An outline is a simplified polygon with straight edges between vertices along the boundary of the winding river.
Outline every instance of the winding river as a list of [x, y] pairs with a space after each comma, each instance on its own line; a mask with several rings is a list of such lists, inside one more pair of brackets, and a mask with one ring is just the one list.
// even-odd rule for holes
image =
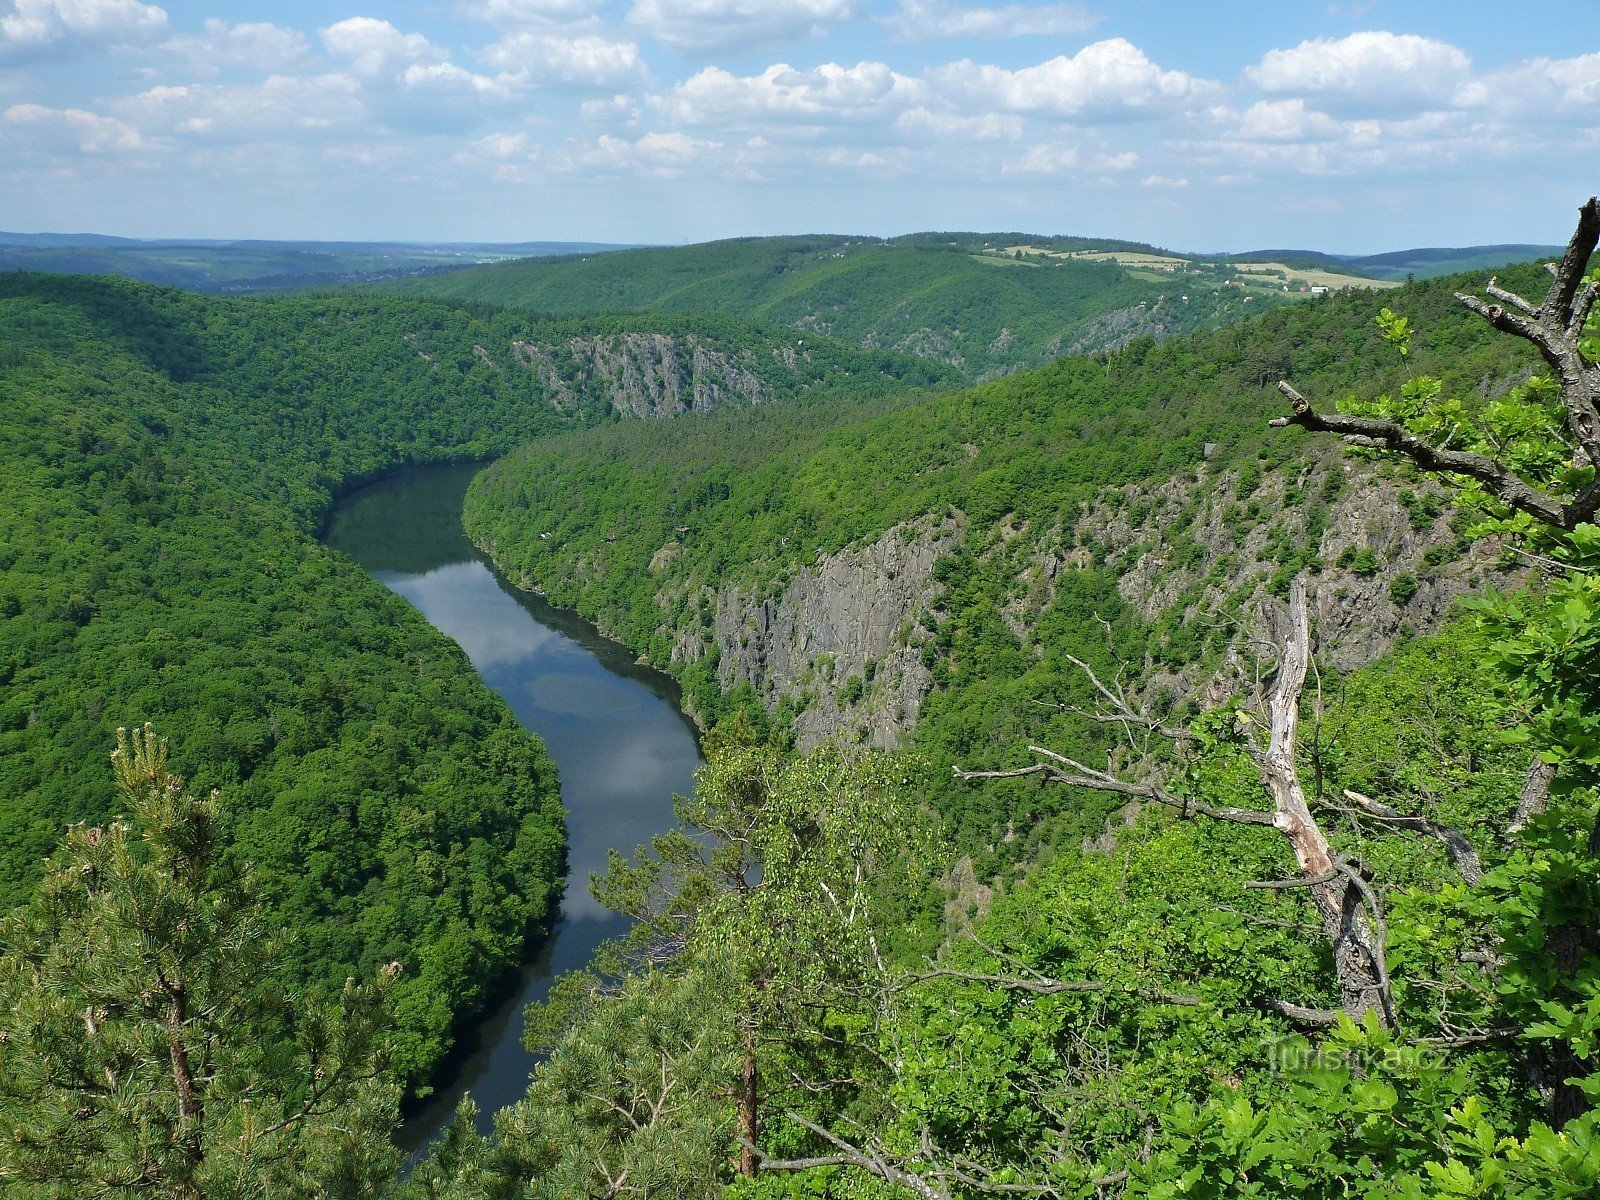
[[554, 976], [587, 963], [599, 942], [626, 930], [626, 920], [600, 907], [587, 892], [589, 872], [604, 869], [609, 848], [628, 850], [671, 826], [673, 792], [687, 792], [701, 760], [692, 724], [680, 711], [675, 681], [639, 666], [625, 648], [602, 637], [584, 621], [517, 590], [497, 574], [465, 536], [461, 524], [462, 499], [478, 464], [411, 469], [350, 493], [335, 506], [323, 538], [328, 545], [351, 556], [380, 582], [415, 605], [432, 625], [461, 644], [482, 680], [506, 700], [523, 726], [543, 739], [559, 771], [564, 801], [569, 811], [568, 886], [557, 926], [531, 962], [522, 967], [503, 1003], [465, 1036], [428, 1103], [408, 1118], [398, 1140], [414, 1153], [437, 1137], [467, 1092], [477, 1101], [480, 1129], [489, 1130], [493, 1112], [523, 1096], [535, 1058], [522, 1045], [524, 1007], [545, 997]]

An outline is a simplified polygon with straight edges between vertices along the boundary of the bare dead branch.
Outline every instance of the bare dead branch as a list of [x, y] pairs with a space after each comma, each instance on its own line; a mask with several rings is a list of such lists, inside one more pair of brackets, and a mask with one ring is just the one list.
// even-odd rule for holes
[[1420, 816], [1407, 815], [1362, 793], [1346, 788], [1342, 794], [1365, 815], [1381, 822], [1390, 828], [1411, 830], [1433, 838], [1443, 845], [1464, 881], [1475, 887], [1483, 878], [1483, 870], [1478, 853], [1467, 838], [1458, 830]]
[[1323, 1027], [1335, 1024], [1343, 1013], [1339, 1011], [1313, 1008], [1278, 999], [1266, 999], [1261, 1002], [1265, 1007], [1298, 1023], [1313, 1026]]
[[908, 977], [910, 982], [921, 982], [942, 977], [979, 983], [1006, 991], [1021, 991], [1037, 995], [1110, 992], [1132, 995], [1154, 1002], [1186, 1007], [1196, 1007], [1205, 1003], [1203, 997], [1154, 989], [1111, 984], [1103, 981], [1063, 981], [1032, 973], [1028, 976], [1012, 976], [989, 973], [963, 971], [950, 968], [937, 968]]
[[1311, 431], [1336, 433], [1370, 448], [1398, 453], [1431, 473], [1459, 476], [1477, 481], [1494, 498], [1540, 521], [1562, 529], [1570, 529], [1592, 517], [1598, 505], [1586, 505], [1587, 511], [1575, 510], [1538, 490], [1497, 460], [1475, 452], [1451, 450], [1435, 446], [1394, 421], [1383, 418], [1318, 412], [1305, 397], [1285, 381], [1277, 389], [1291, 401], [1292, 415], [1268, 421], [1274, 427], [1298, 426]]
[[1530, 761], [1519, 797], [1519, 804], [1508, 830], [1512, 834], [1519, 834], [1534, 817], [1544, 812], [1548, 806], [1551, 789], [1557, 773], [1557, 767], [1545, 761], [1537, 752]]
[[1322, 875], [1283, 880], [1245, 882], [1243, 886], [1248, 889], [1290, 889], [1320, 886], [1339, 878], [1342, 873], [1336, 869], [1332, 869]]

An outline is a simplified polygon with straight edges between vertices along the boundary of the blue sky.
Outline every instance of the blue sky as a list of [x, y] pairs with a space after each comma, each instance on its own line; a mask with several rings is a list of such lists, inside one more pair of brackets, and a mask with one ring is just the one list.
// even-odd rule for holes
[[0, 228], [155, 236], [671, 242], [798, 231], [1024, 230], [1136, 238], [1188, 250], [1297, 246], [1355, 252], [1424, 244], [1565, 240], [1577, 203], [1600, 188], [1600, 0], [1451, 1], [937, 0], [483, 0], [148, 3], [143, 0], [0, 0]]

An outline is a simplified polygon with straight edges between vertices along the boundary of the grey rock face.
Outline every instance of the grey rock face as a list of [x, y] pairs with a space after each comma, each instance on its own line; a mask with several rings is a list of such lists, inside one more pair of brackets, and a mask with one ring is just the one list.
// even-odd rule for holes
[[695, 336], [636, 332], [571, 339], [555, 348], [519, 341], [510, 344], [517, 361], [535, 372], [556, 407], [567, 412], [577, 408], [582, 396], [598, 392], [608, 396], [613, 409], [636, 417], [659, 418], [709, 410], [724, 402], [761, 403], [769, 397], [767, 387], [744, 356], [712, 349]]
[[[831, 741], [852, 740], [883, 748], [895, 747], [913, 726], [932, 681], [912, 635], [936, 598], [934, 565], [960, 538], [956, 522], [925, 520], [892, 528], [871, 544], [845, 550], [800, 570], [778, 593], [761, 598], [745, 589], [725, 587], [717, 593], [712, 638], [718, 652], [718, 678], [726, 690], [748, 682], [771, 710], [784, 701], [801, 708], [793, 722], [803, 751]], [[695, 643], [680, 643], [678, 657], [695, 657]]]

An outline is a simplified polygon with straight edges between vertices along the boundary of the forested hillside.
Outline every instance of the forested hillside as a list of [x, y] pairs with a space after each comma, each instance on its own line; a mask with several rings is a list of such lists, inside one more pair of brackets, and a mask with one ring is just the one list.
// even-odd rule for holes
[[[699, 312], [788, 325], [808, 335], [824, 334], [865, 347], [909, 352], [959, 369], [972, 379], [988, 378], [1063, 355], [1113, 348], [1141, 335], [1167, 336], [1221, 325], [1292, 298], [1278, 287], [1241, 288], [1227, 285], [1231, 272], [1206, 270], [1192, 277], [1134, 272], [1114, 263], [1079, 258], [1010, 256], [993, 252], [1021, 235], [927, 234], [889, 240], [834, 236], [742, 239], [671, 248], [645, 248], [600, 255], [518, 261], [450, 272], [393, 286], [423, 294], [473, 299], [549, 313], [604, 312]], [[1102, 245], [1078, 239], [1030, 239], [1052, 253]]]
[[407, 462], [486, 458], [531, 438], [635, 410], [655, 415], [846, 388], [867, 389], [933, 378], [930, 368], [817, 341], [802, 352], [742, 326], [632, 320], [547, 322], [439, 302], [349, 297], [226, 302], [122, 281], [0, 274], [0, 377], [5, 395], [0, 541], [0, 904], [23, 899], [68, 822], [107, 816], [114, 799], [103, 758], [117, 727], [150, 720], [171, 731], [175, 764], [201, 793], [219, 786], [228, 800], [222, 822], [238, 856], [254, 864], [298, 984], [332, 986], [394, 960], [406, 968], [395, 994], [400, 1075], [417, 1081], [447, 1047], [455, 1019], [471, 1012], [546, 920], [561, 871], [562, 817], [553, 769], [540, 748], [471, 674], [463, 655], [405, 604], [313, 538], [333, 493]]
[[[522, 449], [484, 473], [468, 495], [467, 528], [511, 575], [580, 611], [684, 680], [690, 702], [708, 722], [740, 706], [788, 730], [805, 747], [842, 738], [892, 747], [915, 729], [914, 744], [944, 767], [979, 748], [1052, 728], [1067, 745], [1096, 744], [1097, 732], [1067, 714], [1042, 724], [1038, 706], [1074, 698], [1081, 682], [1063, 650], [1106, 662], [1119, 652], [1169, 707], [1209, 692], [1215, 674], [1240, 671], [1228, 648], [1302, 569], [1320, 572], [1325, 652], [1348, 669], [1371, 660], [1408, 631], [1436, 628], [1455, 598], [1478, 587], [1493, 559], [1472, 564], [1436, 491], [1415, 481], [1375, 481], [1370, 468], [1326, 456], [1266, 427], [1285, 405], [1269, 384], [1290, 373], [1321, 394], [1374, 393], [1397, 382], [1407, 363], [1384, 355], [1370, 295], [1334, 296], [1192, 339], [1134, 345], [1102, 361], [1080, 358], [920, 403], [742, 412], [647, 432], [626, 426], [565, 436]], [[1460, 312], [1445, 281], [1386, 296], [1429, 331], [1413, 357], [1471, 393], [1494, 394], [1532, 370], [1532, 358]], [[1050, 853], [1061, 835], [1039, 823], [1037, 788], [943, 788], [951, 831], [985, 870], [996, 860]]]
[[[737, 1197], [1256, 1197], [1286, 1200], [1580, 1197], [1600, 1188], [1594, 995], [1600, 960], [1593, 908], [1600, 871], [1594, 678], [1600, 379], [1584, 265], [1600, 234], [1600, 203], [1590, 201], [1557, 279], [1517, 271], [1464, 308], [1438, 283], [1388, 295], [1395, 312], [1352, 296], [1281, 311], [1242, 327], [1029, 372], [979, 389], [889, 409], [736, 413], [676, 426], [649, 444], [626, 427], [565, 436], [511, 455], [474, 482], [467, 526], [520, 579], [582, 609], [684, 678], [712, 733], [698, 792], [680, 812], [703, 841], [667, 834], [596, 881], [595, 895], [642, 922], [632, 943], [560, 992], [535, 1029], [553, 1054], [487, 1140], [460, 1123], [416, 1180], [416, 1194], [464, 1200], [583, 1191]], [[909, 732], [909, 755], [839, 748]], [[1512, 593], [1462, 610], [1451, 602], [1493, 580]], [[1355, 455], [1286, 426], [1352, 436]], [[927, 802], [947, 818], [941, 840], [916, 818]]]

